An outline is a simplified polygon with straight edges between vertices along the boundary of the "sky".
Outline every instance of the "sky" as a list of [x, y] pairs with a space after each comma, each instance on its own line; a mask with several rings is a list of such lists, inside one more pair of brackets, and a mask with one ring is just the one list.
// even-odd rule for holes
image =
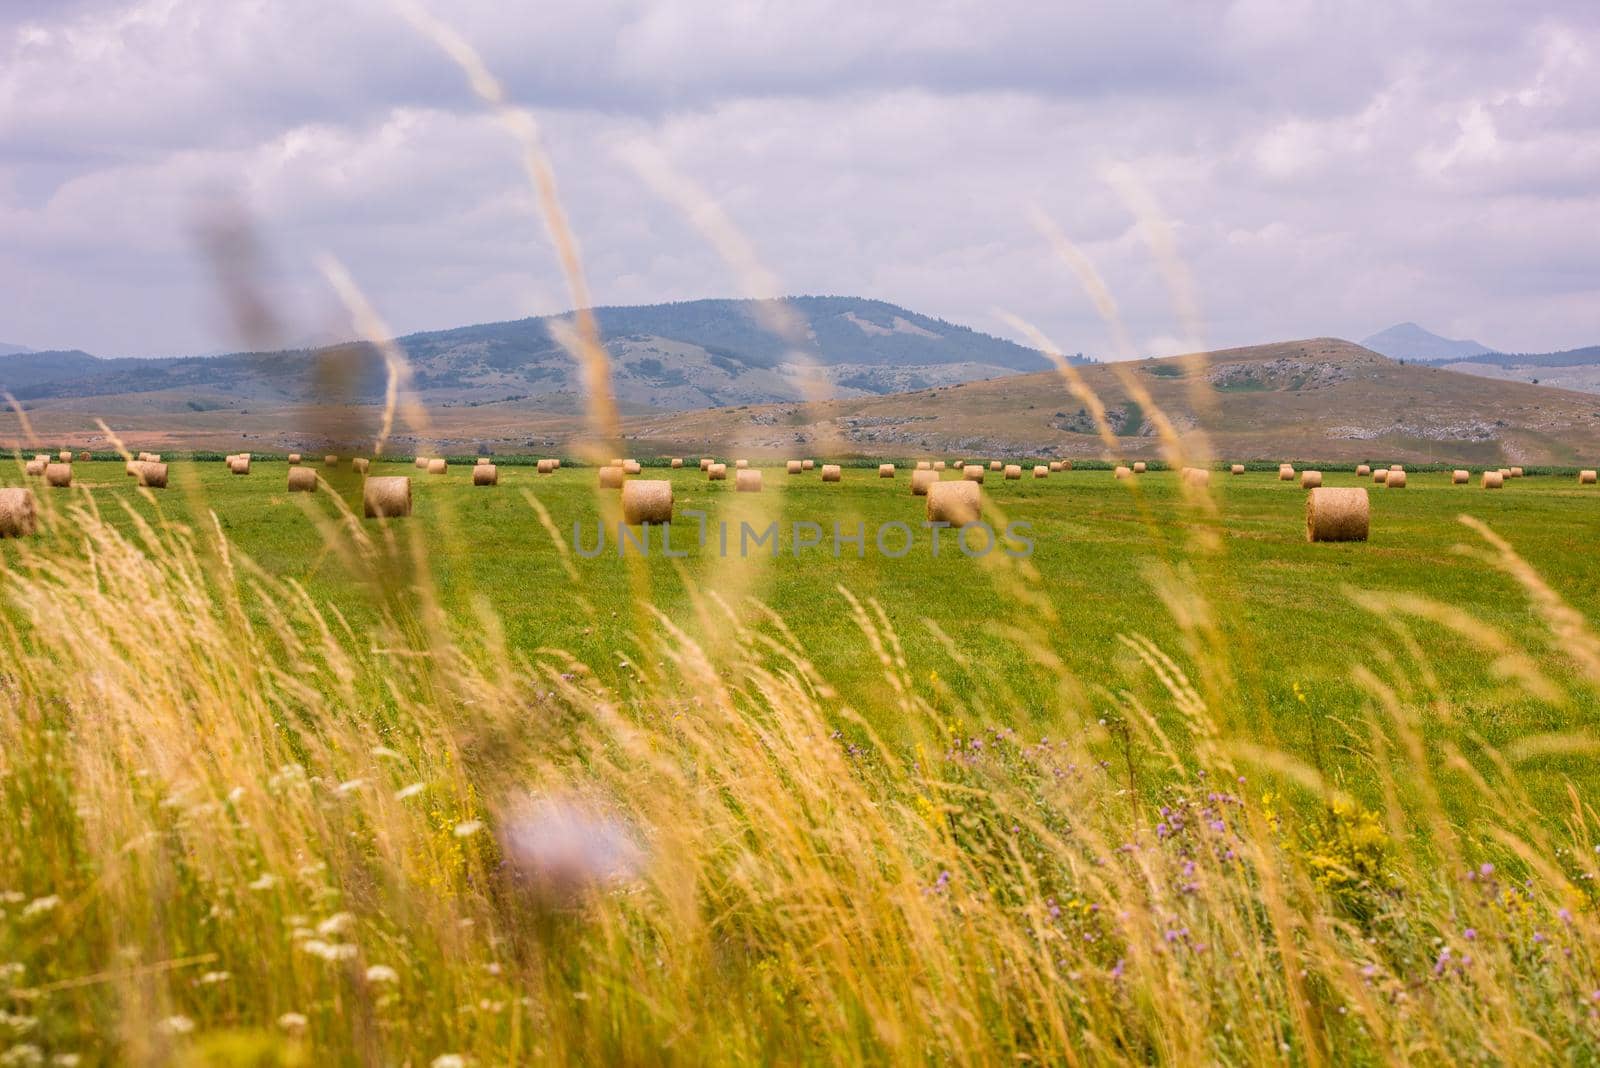
[[[1161, 2], [1041, 0], [550, 0], [419, 0], [471, 45], [536, 124], [579, 245], [595, 304], [631, 304], [772, 291], [870, 296], [1022, 341], [1029, 323], [1062, 350], [1110, 358], [1329, 335], [1358, 339], [1402, 320], [1506, 350], [1541, 351], [1600, 342], [1600, 3], [1457, 0]], [[318, 263], [337, 259], [395, 333], [562, 312], [573, 304], [516, 140], [447, 54], [390, 0], [0, 0], [0, 342], [117, 355], [192, 354], [249, 348], [225, 297], [227, 276], [204, 237], [222, 218], [258, 240], [260, 293], [285, 344], [350, 337], [353, 329]]]

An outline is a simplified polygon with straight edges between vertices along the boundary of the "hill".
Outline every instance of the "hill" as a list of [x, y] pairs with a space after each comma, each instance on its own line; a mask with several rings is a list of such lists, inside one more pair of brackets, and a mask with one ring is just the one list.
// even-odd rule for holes
[[1364, 339], [1361, 345], [1390, 358], [1412, 360], [1441, 360], [1467, 358], [1491, 351], [1477, 341], [1449, 339], [1433, 333], [1412, 322], [1406, 322], [1388, 328]]
[[34, 351], [26, 347], [7, 343], [0, 343], [0, 356], [20, 354], [28, 353]]
[[1436, 361], [1440, 365], [1452, 370], [1483, 377], [1548, 385], [1581, 392], [1600, 393], [1600, 346], [1588, 346], [1548, 353], [1512, 353], [1492, 352], [1475, 355], [1469, 359]]
[[[101, 359], [74, 351], [0, 357], [0, 387], [30, 403], [100, 397], [103, 414], [155, 406], [175, 412], [339, 400], [365, 404], [382, 400], [385, 378], [382, 360], [369, 345], [351, 343], [318, 349], [205, 357]], [[600, 308], [596, 313], [612, 363], [615, 392], [623, 404], [673, 410], [796, 399], [804, 396], [800, 364], [782, 341], [760, 325], [755, 301], [702, 300], [664, 305]], [[873, 395], [1041, 369], [1049, 365], [1034, 350], [881, 301], [850, 297], [799, 297], [788, 300], [808, 331], [803, 357], [820, 365], [835, 396]], [[416, 389], [429, 406], [513, 404], [533, 400], [550, 409], [573, 410], [581, 405], [578, 369], [552, 332], [552, 316], [414, 334], [398, 339], [414, 364]]]
[[[1161, 454], [1153, 419], [1132, 396], [1120, 376], [1130, 375], [1193, 446], [1209, 446], [1216, 458], [1349, 460], [1377, 457], [1406, 461], [1568, 463], [1600, 457], [1600, 402], [1583, 394], [1514, 382], [1489, 385], [1479, 378], [1431, 366], [1402, 364], [1346, 340], [1322, 338], [1080, 369], [1084, 379], [1105, 404], [1122, 456], [1156, 458]], [[899, 456], [960, 454], [1101, 457], [1106, 451], [1090, 416], [1054, 371], [937, 388], [888, 397], [691, 413], [672, 421], [641, 417], [629, 429], [642, 439], [694, 454], [717, 443], [738, 442], [753, 452], [793, 453], [815, 442], [833, 441], [839, 451]]]

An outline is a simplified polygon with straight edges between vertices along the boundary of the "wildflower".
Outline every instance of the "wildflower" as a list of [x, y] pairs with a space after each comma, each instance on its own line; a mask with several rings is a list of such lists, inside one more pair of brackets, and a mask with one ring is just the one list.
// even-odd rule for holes
[[396, 791], [394, 795], [395, 800], [404, 800], [422, 792], [426, 787], [424, 783], [420, 782], [416, 782], [406, 786]]
[[0, 1055], [0, 1066], [7, 1068], [32, 1068], [44, 1063], [43, 1054], [39, 1047], [29, 1044], [19, 1044], [11, 1047]]
[[227, 982], [231, 977], [230, 973], [226, 971], [208, 971], [201, 976], [198, 981], [200, 985], [215, 985]]
[[1463, 932], [1463, 938], [1467, 941], [1475, 941], [1477, 935], [1476, 928], [1468, 927]]
[[82, 1061], [81, 1054], [67, 1052], [55, 1054], [51, 1059], [51, 1065], [55, 1068], [78, 1068]]
[[324, 936], [330, 936], [345, 932], [355, 924], [356, 918], [351, 912], [340, 912], [329, 917], [317, 926], [317, 934]]
[[278, 1017], [277, 1024], [280, 1029], [292, 1035], [298, 1035], [304, 1033], [308, 1026], [308, 1020], [305, 1015], [295, 1012], [287, 1012]]
[[195, 1024], [193, 1020], [183, 1015], [173, 1015], [163, 1020], [158, 1026], [166, 1034], [176, 1036], [188, 1035], [195, 1030]]
[[260, 876], [246, 885], [249, 889], [259, 891], [264, 891], [272, 889], [278, 882], [277, 877], [269, 873], [264, 873]]
[[644, 855], [631, 826], [578, 799], [524, 797], [506, 810], [500, 822], [500, 838], [505, 857], [530, 888], [549, 897], [569, 898], [586, 889], [632, 877], [643, 864]]
[[399, 976], [395, 969], [386, 965], [371, 965], [366, 969], [365, 978], [370, 983], [398, 983]]
[[433, 1059], [430, 1063], [430, 1068], [465, 1068], [466, 1061], [460, 1054], [443, 1054]]
[[339, 784], [336, 788], [335, 792], [341, 795], [348, 794], [360, 789], [365, 785], [366, 780], [359, 777]]
[[478, 820], [470, 820], [459, 822], [454, 828], [454, 835], [459, 838], [467, 838], [477, 833], [483, 829], [484, 825], [482, 821]]
[[23, 910], [22, 914], [23, 918], [29, 918], [52, 911], [61, 905], [61, 899], [57, 894], [33, 899]]

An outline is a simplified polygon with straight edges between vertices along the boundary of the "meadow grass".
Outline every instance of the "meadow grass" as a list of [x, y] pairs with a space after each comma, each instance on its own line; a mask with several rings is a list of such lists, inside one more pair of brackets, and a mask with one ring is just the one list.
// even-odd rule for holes
[[[0, 1043], [11, 1064], [75, 1054], [84, 1063], [726, 1062], [1417, 1062], [1596, 1058], [1594, 718], [1600, 659], [1590, 542], [1597, 495], [1566, 480], [1525, 478], [1494, 494], [1419, 472], [1404, 491], [1373, 488], [1373, 539], [1349, 546], [1305, 543], [1302, 491], [1268, 473], [1214, 477], [1215, 509], [1184, 499], [1171, 473], [1119, 484], [1102, 470], [985, 483], [994, 518], [1032, 523], [1031, 558], [933, 556], [907, 481], [851, 470], [839, 486], [769, 468], [759, 502], [691, 469], [672, 474], [680, 513], [867, 526], [865, 555], [820, 548], [743, 561], [691, 546], [686, 559], [578, 555], [601, 515], [592, 470], [503, 467], [495, 489], [379, 463], [372, 474], [415, 474], [415, 515], [391, 524], [360, 520], [357, 476], [326, 470], [323, 493], [287, 495], [284, 464], [260, 460], [241, 478], [214, 464], [175, 464], [171, 489], [139, 492], [113, 463], [78, 464], [74, 490], [45, 490], [42, 536], [2, 545], [8, 667], [0, 732]], [[898, 519], [918, 535], [903, 559], [880, 557], [870, 531]]]

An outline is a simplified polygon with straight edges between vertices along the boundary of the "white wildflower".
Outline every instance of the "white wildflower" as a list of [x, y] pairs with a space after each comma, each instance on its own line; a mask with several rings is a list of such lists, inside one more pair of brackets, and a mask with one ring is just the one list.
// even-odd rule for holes
[[193, 1020], [183, 1015], [173, 1015], [162, 1021], [158, 1026], [164, 1033], [175, 1036], [187, 1035], [195, 1031], [195, 1024]]
[[302, 1034], [308, 1027], [309, 1020], [304, 1014], [293, 1012], [288, 1012], [279, 1016], [277, 1020], [278, 1027], [289, 1034], [296, 1035]]
[[23, 917], [28, 918], [50, 912], [61, 905], [61, 899], [57, 894], [33, 899], [23, 910]]
[[398, 974], [394, 968], [386, 965], [377, 964], [367, 967], [365, 974], [366, 980], [370, 983], [396, 983], [399, 979]]
[[228, 982], [231, 978], [231, 974], [227, 971], [209, 971], [200, 976], [198, 982], [202, 985], [214, 985]]
[[81, 1054], [67, 1052], [55, 1054], [51, 1059], [51, 1065], [55, 1068], [78, 1068], [82, 1061]]
[[358, 777], [339, 784], [335, 792], [341, 795], [348, 794], [360, 789], [366, 784], [366, 779]]
[[249, 889], [259, 891], [264, 891], [272, 889], [278, 882], [277, 877], [269, 873], [263, 873], [261, 876], [247, 884]]
[[430, 1063], [430, 1068], [465, 1068], [466, 1062], [465, 1058], [458, 1054], [443, 1054], [433, 1059]]
[[4, 1052], [0, 1054], [0, 1065], [4, 1068], [33, 1068], [44, 1063], [43, 1054], [39, 1047], [29, 1044], [19, 1044], [11, 1047]]
[[317, 927], [317, 933], [325, 937], [340, 934], [355, 926], [356, 918], [351, 912], [339, 912], [322, 921]]
[[395, 792], [394, 797], [397, 800], [404, 800], [421, 793], [426, 789], [426, 784], [421, 782], [417, 782], [406, 786]]
[[458, 823], [455, 827], [454, 832], [455, 836], [459, 838], [464, 838], [472, 836], [482, 830], [484, 826], [483, 822], [479, 820], [469, 820]]

